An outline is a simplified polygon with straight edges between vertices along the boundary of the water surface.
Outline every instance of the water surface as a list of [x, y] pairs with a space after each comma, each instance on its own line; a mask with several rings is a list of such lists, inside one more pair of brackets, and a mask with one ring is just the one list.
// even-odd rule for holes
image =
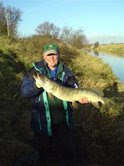
[[99, 58], [103, 59], [104, 62], [108, 64], [109, 64], [112, 69], [112, 70], [119, 79], [124, 83], [124, 57], [123, 57], [112, 55], [105, 53], [92, 52], [91, 55], [92, 55]]

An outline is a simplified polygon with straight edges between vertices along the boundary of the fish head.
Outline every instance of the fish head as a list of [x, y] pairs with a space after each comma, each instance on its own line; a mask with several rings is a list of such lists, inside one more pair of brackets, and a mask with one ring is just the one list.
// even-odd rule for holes
[[45, 83], [45, 79], [43, 75], [39, 73], [35, 73], [34, 75], [33, 73], [33, 79], [34, 77], [35, 81], [37, 81], [40, 86], [43, 87]]
[[50, 93], [54, 93], [56, 90], [56, 85], [53, 83], [54, 82], [50, 80], [50, 79], [43, 75], [39, 73], [35, 76], [34, 75], [34, 79], [38, 81], [38, 82], [44, 90]]

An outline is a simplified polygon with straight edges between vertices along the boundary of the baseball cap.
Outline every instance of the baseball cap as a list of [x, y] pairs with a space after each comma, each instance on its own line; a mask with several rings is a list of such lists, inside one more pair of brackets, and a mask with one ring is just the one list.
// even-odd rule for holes
[[43, 53], [48, 54], [46, 55], [51, 54], [58, 54], [59, 53], [59, 49], [57, 45], [55, 44], [46, 44], [43, 48]]

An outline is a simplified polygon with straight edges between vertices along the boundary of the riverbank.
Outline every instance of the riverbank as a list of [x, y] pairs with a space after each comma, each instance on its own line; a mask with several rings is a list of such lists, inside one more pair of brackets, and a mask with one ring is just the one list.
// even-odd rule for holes
[[105, 52], [111, 54], [120, 56], [124, 56], [124, 44], [108, 44], [104, 45], [101, 45], [96, 48], [97, 51], [100, 52]]
[[124, 65], [124, 57], [122, 56], [118, 56], [118, 55], [116, 56], [112, 54], [103, 52], [98, 52], [94, 51], [93, 53], [93, 51], [89, 53], [94, 57], [97, 57], [98, 59], [102, 59], [104, 63], [108, 64], [111, 68], [113, 72], [118, 78], [118, 80], [119, 78], [121, 82], [124, 83], [124, 69], [123, 71]]

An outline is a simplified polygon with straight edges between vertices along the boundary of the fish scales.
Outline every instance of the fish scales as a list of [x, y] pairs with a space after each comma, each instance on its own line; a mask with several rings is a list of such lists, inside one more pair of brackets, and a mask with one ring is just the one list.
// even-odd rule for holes
[[60, 87], [59, 86], [58, 91], [54, 92], [53, 95], [61, 99], [62, 100], [71, 101], [69, 102], [78, 101], [82, 98], [85, 97], [89, 100], [87, 101], [96, 102], [100, 100], [103, 100], [101, 96], [100, 96], [95, 92], [91, 90], [87, 89], [82, 89], [68, 88], [64, 87], [64, 88], [62, 87]]
[[50, 79], [43, 75], [39, 74], [33, 76], [36, 81], [38, 81], [42, 88], [49, 93], [50, 93], [56, 97], [62, 100], [68, 101], [71, 102], [78, 101], [82, 98], [86, 97], [87, 98], [89, 102], [95, 103], [100, 102], [103, 104], [104, 104], [104, 102], [103, 97], [93, 90], [89, 89], [72, 88], [65, 87], [58, 83]]

